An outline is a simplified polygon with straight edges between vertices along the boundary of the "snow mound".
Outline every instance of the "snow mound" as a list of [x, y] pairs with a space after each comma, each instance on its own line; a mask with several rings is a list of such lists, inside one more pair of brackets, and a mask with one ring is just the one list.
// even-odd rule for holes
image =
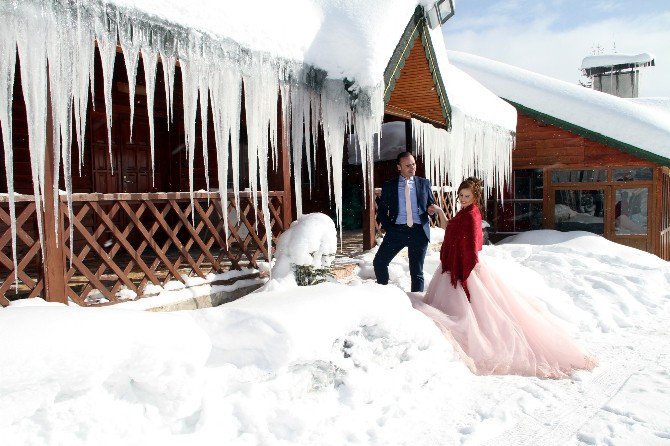
[[[73, 307], [12, 307], [0, 311], [0, 326], [2, 330], [0, 372], [0, 434], [5, 444], [41, 444], [39, 430], [53, 433], [48, 444], [74, 444], [82, 437], [94, 440], [96, 435], [116, 435], [123, 437], [124, 432], [141, 430], [141, 418], [155, 416], [169, 424], [193, 414], [199, 406], [203, 394], [201, 369], [210, 353], [210, 341], [196, 324], [184, 314], [149, 313], [100, 308], [92, 309]], [[4, 429], [11, 424], [34, 434], [15, 441]], [[65, 419], [50, 417], [40, 421], [40, 414], [54, 413], [61, 409]], [[41, 429], [33, 430], [35, 423], [41, 424]]]
[[304, 215], [292, 223], [288, 230], [280, 236], [275, 254], [276, 261], [272, 270], [272, 279], [263, 290], [270, 290], [278, 286], [297, 286], [293, 271], [293, 265], [310, 266], [318, 268], [330, 265], [337, 249], [337, 233], [333, 219], [321, 213], [313, 213]]

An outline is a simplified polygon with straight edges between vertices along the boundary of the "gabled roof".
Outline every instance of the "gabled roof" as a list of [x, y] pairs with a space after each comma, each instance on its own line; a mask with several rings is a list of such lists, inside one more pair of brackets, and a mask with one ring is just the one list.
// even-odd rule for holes
[[413, 15], [409, 21], [389, 61], [384, 73], [385, 90], [384, 91], [384, 101], [386, 105], [390, 101], [391, 95], [400, 76], [403, 68], [418, 38], [421, 41], [423, 49], [433, 81], [436, 93], [441, 106], [443, 119], [446, 127], [451, 129], [451, 109], [441, 73], [435, 57], [435, 51], [426, 22], [423, 7], [417, 6]]
[[665, 114], [656, 112], [650, 108], [628, 100], [528, 71], [520, 68], [462, 52], [450, 51], [449, 55], [451, 62], [472, 76], [500, 97], [510, 102], [526, 114], [590, 139], [595, 140], [642, 158], [665, 165], [670, 165], [670, 118]]

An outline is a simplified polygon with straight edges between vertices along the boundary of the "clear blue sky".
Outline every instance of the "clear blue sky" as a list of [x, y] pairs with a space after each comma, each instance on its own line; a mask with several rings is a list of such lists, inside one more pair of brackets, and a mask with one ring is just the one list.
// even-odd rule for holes
[[594, 0], [590, 1], [572, 0], [500, 0], [456, 0], [456, 15], [443, 26], [447, 48], [464, 51], [515, 65], [571, 82], [577, 82], [580, 75], [579, 68], [582, 58], [591, 54], [599, 48], [601, 52], [637, 53], [649, 52], [655, 55], [657, 66], [645, 70], [642, 75], [641, 96], [670, 96], [670, 0]]

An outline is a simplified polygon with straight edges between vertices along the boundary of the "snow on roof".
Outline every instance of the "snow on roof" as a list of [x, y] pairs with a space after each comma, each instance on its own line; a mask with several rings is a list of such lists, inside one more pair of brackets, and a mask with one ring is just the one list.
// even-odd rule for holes
[[648, 64], [654, 61], [654, 55], [650, 53], [645, 52], [638, 54], [608, 54], [589, 56], [585, 57], [582, 62], [581, 69], [585, 69], [601, 67], [611, 67], [617, 65], [626, 65], [630, 64], [637, 65], [641, 65]]
[[472, 77], [449, 62], [443, 36], [440, 27], [430, 32], [438, 65], [452, 109], [458, 109], [466, 115], [484, 122], [490, 123], [512, 132], [516, 131], [517, 116], [514, 107], [504, 101]]
[[383, 73], [406, 25], [417, 5], [425, 6], [433, 2], [426, 0], [293, 0], [288, 1], [258, 0], [247, 2], [212, 0], [194, 0], [186, 3], [181, 0], [101, 0], [107, 4], [129, 9], [221, 39], [230, 39], [251, 50], [265, 52], [274, 56], [305, 63], [325, 70], [331, 78], [343, 78], [356, 79], [361, 86], [374, 86], [383, 80]]
[[448, 51], [450, 61], [490, 89], [500, 97], [534, 110], [642, 150], [670, 161], [670, 117], [656, 112], [646, 106], [617, 97], [485, 58], [457, 51]]
[[627, 98], [627, 100], [640, 105], [647, 107], [655, 112], [659, 112], [667, 114], [670, 119], [670, 97], [645, 97], [643, 98]]

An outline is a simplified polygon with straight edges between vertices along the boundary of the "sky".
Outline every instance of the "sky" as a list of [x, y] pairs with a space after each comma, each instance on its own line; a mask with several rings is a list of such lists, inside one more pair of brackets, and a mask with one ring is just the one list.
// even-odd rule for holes
[[620, 0], [594, 0], [588, 3], [577, 0], [506, 0], [502, 1], [482, 0], [457, 0], [456, 13], [443, 27], [447, 49], [471, 53], [517, 66], [566, 81], [575, 83], [579, 82], [581, 61], [586, 56], [598, 53], [605, 54], [614, 52], [636, 54], [646, 51], [656, 56], [656, 66], [644, 69], [641, 74], [640, 97], [670, 97], [670, 0], [640, 0], [636, 2]]

